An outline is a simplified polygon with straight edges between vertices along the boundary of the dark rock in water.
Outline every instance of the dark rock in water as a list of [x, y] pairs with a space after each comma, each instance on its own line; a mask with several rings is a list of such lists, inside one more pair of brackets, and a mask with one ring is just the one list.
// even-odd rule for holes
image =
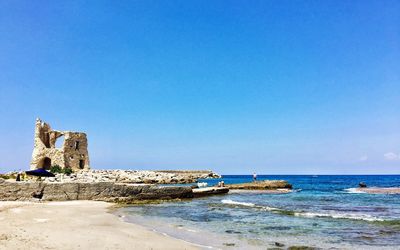
[[235, 246], [235, 243], [223, 243], [224, 246]]
[[258, 231], [253, 229], [249, 229], [248, 231], [249, 233], [258, 234], [259, 232]]
[[359, 185], [360, 188], [366, 188], [367, 186], [365, 182], [360, 182]]
[[379, 235], [383, 236], [386, 235], [392, 235], [397, 233], [397, 231], [396, 230], [390, 231], [392, 230], [380, 230], [379, 233]]
[[356, 238], [363, 240], [371, 241], [375, 240], [373, 239], [375, 238], [370, 236], [364, 235], [361, 236]]
[[233, 230], [227, 230], [224, 232], [228, 233], [233, 234], [241, 234], [241, 232]]
[[275, 242], [275, 246], [280, 247], [284, 247], [285, 245], [283, 243]]
[[275, 230], [286, 231], [291, 229], [291, 227], [285, 226], [268, 226], [261, 228], [264, 230]]
[[290, 250], [314, 250], [318, 249], [318, 248], [306, 246], [291, 246], [287, 249]]

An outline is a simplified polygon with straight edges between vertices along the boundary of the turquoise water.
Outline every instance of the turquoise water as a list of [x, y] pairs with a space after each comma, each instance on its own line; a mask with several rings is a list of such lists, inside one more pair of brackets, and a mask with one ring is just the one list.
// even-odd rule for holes
[[[387, 187], [400, 186], [400, 175], [392, 176], [259, 176], [259, 179], [281, 179], [289, 181], [294, 187], [294, 192], [287, 194], [269, 194], [257, 191], [249, 192], [230, 192], [229, 194], [176, 202], [169, 202], [160, 204], [125, 207], [119, 211], [129, 221], [141, 224], [157, 231], [207, 247], [229, 249], [233, 248], [250, 249], [264, 249], [275, 246], [276, 241], [286, 246], [303, 245], [324, 248], [357, 249], [400, 249], [400, 195], [388, 195], [355, 193], [352, 188], [357, 187], [359, 182], [366, 182], [368, 186]], [[222, 176], [225, 183], [251, 182], [251, 176]], [[220, 179], [204, 180], [211, 185], [217, 183]]]

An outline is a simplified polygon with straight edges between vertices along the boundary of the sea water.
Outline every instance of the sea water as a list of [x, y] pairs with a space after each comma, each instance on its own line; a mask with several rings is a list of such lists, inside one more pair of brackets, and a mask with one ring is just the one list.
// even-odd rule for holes
[[[400, 249], [400, 195], [368, 194], [356, 192], [355, 188], [361, 182], [365, 182], [368, 186], [389, 187], [400, 187], [400, 175], [364, 176], [310, 176], [271, 176], [258, 176], [258, 180], [267, 179], [279, 179], [286, 180], [293, 185], [293, 192], [286, 194], [270, 194], [260, 191], [238, 191], [232, 190], [227, 194], [196, 199], [126, 207], [119, 211], [127, 221], [141, 224], [156, 231], [197, 244], [205, 248], [236, 249], [261, 249], [272, 248], [284, 243], [285, 247], [294, 246], [306, 246], [323, 248], [350, 249]], [[253, 181], [251, 176], [227, 175], [222, 178], [225, 183], [240, 183]], [[213, 186], [222, 179], [202, 180]]]

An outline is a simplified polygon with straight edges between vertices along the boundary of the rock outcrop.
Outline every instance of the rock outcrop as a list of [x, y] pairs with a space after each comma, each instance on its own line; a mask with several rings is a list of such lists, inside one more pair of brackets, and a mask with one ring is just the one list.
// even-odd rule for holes
[[263, 181], [257, 181], [248, 183], [232, 184], [226, 184], [225, 186], [231, 189], [238, 189], [257, 190], [262, 190], [283, 189], [291, 189], [292, 187], [293, 186], [286, 181], [282, 180], [265, 180]]
[[55, 183], [33, 182], [18, 182], [0, 179], [0, 200], [5, 201], [29, 200], [38, 199], [46, 201], [88, 200], [95, 200], [113, 202], [125, 202], [129, 203], [141, 200], [168, 199], [185, 198], [189, 198], [193, 197], [193, 193], [191, 187], [175, 186], [162, 187], [154, 185], [134, 184], [126, 184], [110, 182], [84, 183]]
[[200, 197], [214, 195], [221, 194], [225, 194], [229, 192], [229, 188], [225, 187], [207, 187], [205, 188], [196, 188], [192, 190], [193, 192], [193, 196], [196, 197]]
[[375, 194], [400, 194], [400, 187], [363, 187], [361, 188], [355, 188], [356, 192], [360, 193]]

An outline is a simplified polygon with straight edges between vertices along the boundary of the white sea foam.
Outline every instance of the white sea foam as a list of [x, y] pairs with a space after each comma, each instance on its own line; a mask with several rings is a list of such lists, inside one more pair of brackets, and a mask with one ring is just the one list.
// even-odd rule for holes
[[349, 188], [344, 190], [348, 193], [359, 194], [364, 193], [366, 193], [362, 191], [357, 188]]
[[251, 207], [263, 210], [272, 212], [277, 211], [282, 211], [281, 209], [272, 207], [264, 206], [254, 205], [256, 204], [246, 202], [242, 202], [234, 201], [229, 199], [227, 200], [222, 200], [221, 202], [224, 204], [235, 205], [242, 206]]
[[261, 206], [259, 207], [263, 210], [270, 211], [284, 211], [278, 208], [271, 207], [265, 206]]
[[228, 199], [226, 200], [224, 200], [220, 201], [224, 204], [235, 205], [247, 206], [250, 207], [254, 207], [255, 205], [256, 204], [245, 202], [239, 202]]
[[[342, 219], [361, 220], [373, 222], [374, 221], [385, 221], [384, 219], [376, 217], [371, 215], [365, 214], [344, 213], [340, 213], [333, 211], [331, 212], [324, 213], [312, 212], [294, 212], [293, 215], [298, 217], [311, 218], [325, 218]], [[286, 211], [278, 208], [277, 208], [265, 206], [259, 206], [252, 203], [244, 202], [232, 201], [234, 200], [226, 199], [228, 200], [224, 200], [220, 201], [224, 204], [235, 205], [250, 207], [258, 208], [265, 211], [273, 212], [277, 213], [284, 212]]]
[[326, 218], [343, 219], [361, 220], [368, 221], [384, 221], [384, 219], [383, 219], [366, 214], [359, 214], [339, 213], [334, 212], [328, 213], [323, 213], [305, 212], [295, 212], [294, 215], [296, 216], [310, 218], [322, 217]]

